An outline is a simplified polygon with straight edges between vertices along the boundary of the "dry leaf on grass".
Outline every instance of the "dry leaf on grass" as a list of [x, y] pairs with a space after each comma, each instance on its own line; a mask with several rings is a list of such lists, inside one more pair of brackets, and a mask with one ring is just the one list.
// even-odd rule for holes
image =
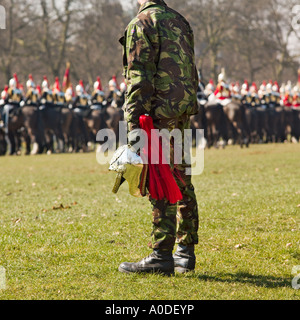
[[63, 206], [65, 205], [61, 204], [58, 206], [54, 206], [53, 205], [52, 210], [63, 210], [69, 209], [73, 208], [69, 205]]
[[64, 208], [63, 204], [58, 205], [60, 206], [53, 206], [52, 208], [53, 210], [57, 210], [64, 209]]

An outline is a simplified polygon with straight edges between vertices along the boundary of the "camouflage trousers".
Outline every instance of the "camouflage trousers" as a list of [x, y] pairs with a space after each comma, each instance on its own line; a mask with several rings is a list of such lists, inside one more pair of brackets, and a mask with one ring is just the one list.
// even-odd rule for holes
[[[186, 170], [191, 165], [186, 163], [182, 152], [182, 164], [174, 164], [174, 141], [171, 137], [170, 142], [170, 165], [174, 178], [182, 193], [183, 199], [176, 204], [169, 203], [167, 199], [160, 200], [156, 200], [150, 197], [149, 198], [152, 208], [152, 220], [153, 228], [151, 236], [151, 240], [148, 246], [153, 249], [172, 250], [175, 243], [186, 245], [198, 244], [198, 226], [199, 222], [198, 213], [198, 207], [196, 197], [190, 175], [186, 175]], [[155, 128], [160, 129], [167, 129], [171, 131], [175, 128], [180, 129], [183, 137], [184, 129], [189, 129], [190, 125], [189, 118], [185, 117], [184, 119], [178, 120], [169, 120], [164, 122], [160, 121], [154, 121]], [[180, 148], [183, 150], [183, 139], [182, 139]]]

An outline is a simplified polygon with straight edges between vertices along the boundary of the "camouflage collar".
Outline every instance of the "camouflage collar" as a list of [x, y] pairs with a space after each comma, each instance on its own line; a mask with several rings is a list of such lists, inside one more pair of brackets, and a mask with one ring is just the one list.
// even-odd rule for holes
[[143, 4], [141, 5], [138, 13], [140, 13], [147, 8], [151, 6], [155, 5], [159, 4], [157, 5], [167, 6], [165, 2], [162, 0], [151, 0], [147, 1]]

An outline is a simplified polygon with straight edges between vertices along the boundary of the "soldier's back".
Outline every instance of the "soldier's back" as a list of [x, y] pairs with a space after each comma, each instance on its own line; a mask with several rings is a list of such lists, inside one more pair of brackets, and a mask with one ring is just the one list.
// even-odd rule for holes
[[[145, 60], [154, 61], [156, 68], [154, 78], [155, 93], [152, 98], [152, 105], [155, 106], [155, 112], [151, 115], [155, 118], [172, 118], [180, 116], [183, 114], [195, 114], [198, 110], [197, 108], [196, 95], [198, 84], [198, 76], [195, 64], [194, 49], [194, 37], [192, 29], [186, 19], [180, 14], [168, 6], [161, 0], [147, 2], [145, 8], [142, 7], [136, 18], [132, 20], [127, 29], [129, 41], [135, 43], [135, 45], [127, 44], [131, 48], [135, 47], [139, 54], [150, 58]], [[139, 32], [144, 33], [149, 40], [148, 44], [140, 40]], [[131, 61], [135, 59], [129, 55], [135, 55], [135, 49], [129, 53], [128, 69], [130, 70], [131, 66]], [[145, 67], [151, 74], [153, 65], [148, 64]]]

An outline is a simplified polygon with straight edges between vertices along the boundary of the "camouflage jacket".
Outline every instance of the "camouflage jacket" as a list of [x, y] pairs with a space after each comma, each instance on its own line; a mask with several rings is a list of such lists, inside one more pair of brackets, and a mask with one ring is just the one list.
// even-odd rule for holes
[[183, 115], [189, 115], [198, 113], [196, 93], [198, 85], [198, 73], [195, 65], [194, 50], [194, 37], [193, 32], [189, 24], [183, 16], [167, 6], [163, 0], [154, 0], [145, 2], [140, 8], [137, 17], [130, 22], [125, 31], [125, 36], [120, 39], [123, 49], [123, 55], [124, 75], [127, 85], [124, 108], [125, 116], [131, 130], [138, 127], [139, 117], [143, 114], [148, 113], [155, 119], [179, 118]]

